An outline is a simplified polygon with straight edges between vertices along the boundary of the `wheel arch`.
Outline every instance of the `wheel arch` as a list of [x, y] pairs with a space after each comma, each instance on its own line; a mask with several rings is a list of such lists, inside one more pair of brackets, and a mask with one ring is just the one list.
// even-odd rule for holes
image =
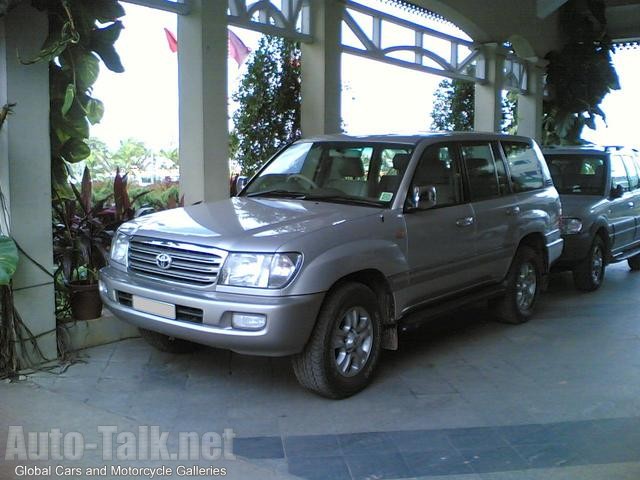
[[332, 291], [345, 283], [354, 282], [363, 284], [372, 290], [378, 300], [379, 307], [382, 317], [382, 324], [384, 328], [382, 339], [382, 346], [384, 349], [395, 350], [398, 348], [397, 325], [395, 314], [395, 299], [389, 282], [386, 277], [380, 270], [374, 269], [364, 269], [347, 274], [336, 281], [331, 287], [328, 294]]
[[518, 247], [527, 246], [543, 254], [543, 263], [544, 261], [543, 269], [545, 274], [549, 272], [550, 265], [549, 264], [548, 252], [545, 243], [545, 238], [543, 234], [539, 232], [533, 232], [524, 236], [520, 241]]

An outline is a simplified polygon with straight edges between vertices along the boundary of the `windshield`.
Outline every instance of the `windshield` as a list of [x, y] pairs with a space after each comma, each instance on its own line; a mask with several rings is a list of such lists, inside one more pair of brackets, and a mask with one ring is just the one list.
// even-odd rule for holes
[[549, 155], [545, 155], [554, 184], [560, 194], [604, 195], [605, 187], [605, 160], [604, 156], [580, 154], [560, 155]]
[[339, 142], [300, 142], [292, 145], [282, 152], [255, 177], [243, 192], [245, 196], [284, 197], [385, 207], [391, 205], [413, 152], [413, 146], [398, 144]]

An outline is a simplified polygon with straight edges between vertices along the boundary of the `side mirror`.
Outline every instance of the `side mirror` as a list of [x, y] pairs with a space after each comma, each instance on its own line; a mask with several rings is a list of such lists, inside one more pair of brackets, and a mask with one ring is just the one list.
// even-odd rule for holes
[[244, 187], [245, 187], [248, 182], [248, 177], [246, 176], [237, 176], [235, 180], [234, 189], [233, 187], [234, 192], [234, 196], [239, 194]]
[[621, 185], [617, 185], [611, 189], [610, 196], [613, 199], [621, 198], [622, 197], [624, 193], [624, 189]]
[[433, 208], [437, 203], [437, 192], [435, 186], [430, 185], [428, 186], [414, 186], [411, 193], [411, 199], [412, 207], [416, 209], [423, 210]]

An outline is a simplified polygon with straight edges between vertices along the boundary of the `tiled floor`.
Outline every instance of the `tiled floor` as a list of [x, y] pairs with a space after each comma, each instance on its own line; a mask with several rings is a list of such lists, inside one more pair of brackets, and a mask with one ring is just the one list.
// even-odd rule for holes
[[[235, 478], [296, 475], [305, 478], [397, 478], [443, 476], [448, 480], [554, 479], [640, 479], [640, 277], [621, 265], [608, 268], [605, 287], [592, 295], [575, 292], [568, 275], [555, 276], [534, 320], [522, 326], [509, 326], [491, 322], [491, 313], [481, 306], [451, 315], [416, 331], [403, 333], [399, 352], [384, 352], [380, 373], [368, 389], [342, 402], [322, 399], [298, 387], [287, 360], [244, 356], [208, 349], [180, 357], [156, 352], [140, 340], [130, 340], [84, 351], [84, 360], [59, 376], [40, 374], [30, 377], [30, 408], [42, 408], [37, 425], [41, 428], [72, 425], [90, 430], [105, 416], [134, 424], [159, 425], [170, 432], [233, 429], [238, 436], [233, 450], [256, 470], [237, 469]], [[33, 415], [24, 413], [20, 395], [4, 395], [25, 385], [0, 385], [0, 430]], [[84, 414], [82, 423], [69, 413], [47, 415], [46, 408], [56, 401]]]

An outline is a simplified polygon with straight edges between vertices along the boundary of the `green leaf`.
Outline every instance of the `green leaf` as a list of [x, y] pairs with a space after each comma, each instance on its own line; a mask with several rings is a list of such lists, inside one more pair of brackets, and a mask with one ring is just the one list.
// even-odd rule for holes
[[75, 60], [75, 68], [76, 78], [82, 90], [85, 90], [93, 85], [99, 76], [99, 61], [97, 57], [91, 53], [84, 54]]
[[92, 31], [91, 36], [90, 48], [98, 54], [109, 70], [118, 73], [124, 72], [124, 68], [118, 55], [114, 47], [114, 43], [118, 38], [122, 29], [124, 28], [122, 22], [117, 21], [106, 27]]
[[96, 124], [100, 122], [104, 114], [104, 104], [99, 100], [94, 98], [90, 98], [86, 106], [86, 111], [87, 117], [91, 124]]
[[76, 89], [73, 84], [68, 84], [66, 88], [65, 96], [64, 98], [64, 102], [61, 109], [62, 114], [65, 115], [67, 114], [71, 107], [75, 98]]
[[124, 8], [115, 0], [93, 0], [90, 4], [96, 19], [101, 23], [105, 23], [117, 20], [116, 19], [125, 15]]
[[72, 163], [76, 163], [87, 158], [91, 153], [90, 149], [86, 143], [80, 139], [76, 138], [70, 138], [63, 146], [61, 154], [67, 162]]
[[18, 260], [18, 251], [15, 243], [9, 236], [0, 236], [0, 285], [4, 286], [9, 285], [12, 278], [17, 268]]

